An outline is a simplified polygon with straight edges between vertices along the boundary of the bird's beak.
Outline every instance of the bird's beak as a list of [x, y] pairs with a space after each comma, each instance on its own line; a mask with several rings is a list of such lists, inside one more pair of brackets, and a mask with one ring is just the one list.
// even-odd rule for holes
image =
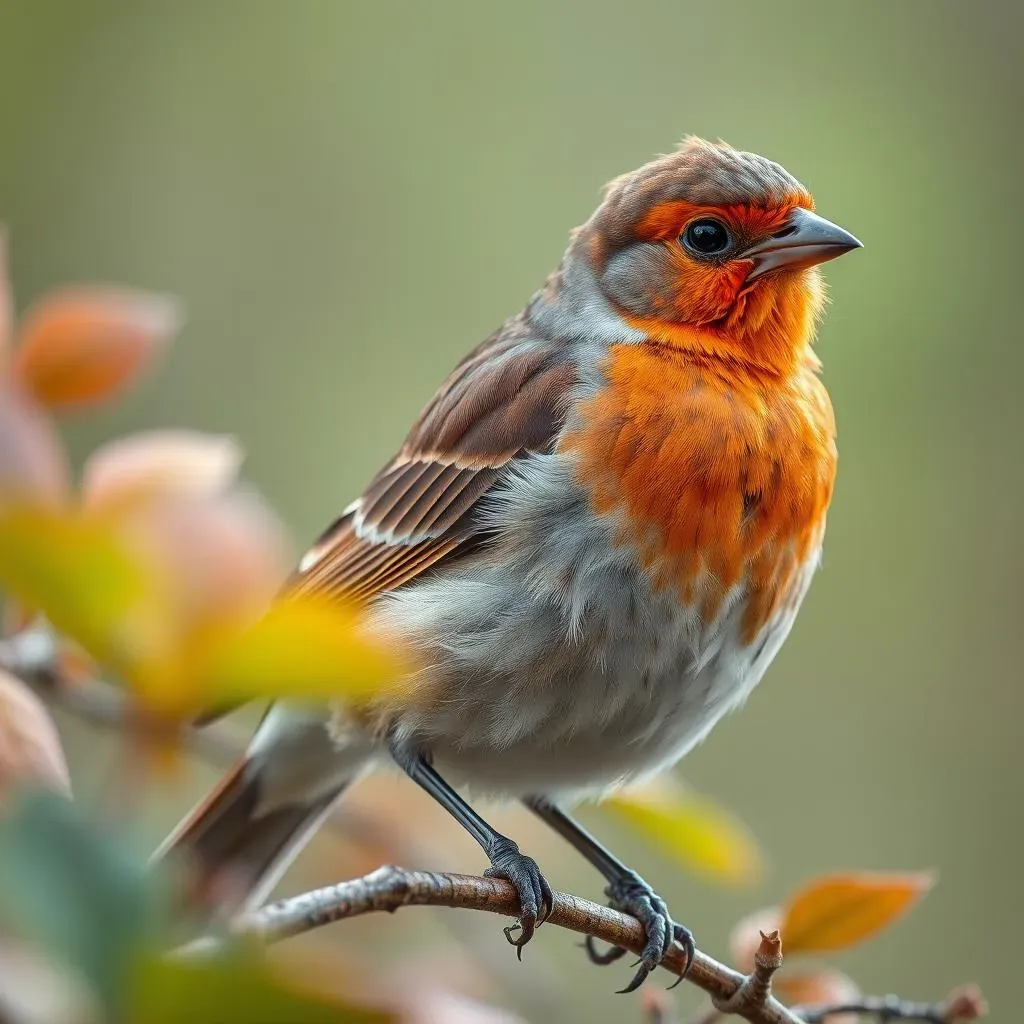
[[747, 279], [749, 283], [771, 271], [782, 269], [797, 269], [806, 268], [828, 261], [863, 245], [856, 237], [833, 223], [804, 208], [797, 208], [789, 216], [783, 228], [770, 237], [746, 249], [739, 257], [753, 261], [753, 269]]

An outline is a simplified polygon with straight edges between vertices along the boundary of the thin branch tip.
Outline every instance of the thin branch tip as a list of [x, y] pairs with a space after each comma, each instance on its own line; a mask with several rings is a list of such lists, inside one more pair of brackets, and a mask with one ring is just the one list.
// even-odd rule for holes
[[777, 929], [767, 933], [760, 931], [760, 943], [755, 955], [755, 967], [768, 972], [773, 973], [781, 968], [783, 964], [782, 943], [780, 933]]
[[982, 1019], [988, 1012], [987, 1003], [977, 985], [965, 985], [953, 990], [946, 999], [939, 1003], [925, 1003], [905, 1000], [893, 995], [878, 997], [868, 997], [840, 1004], [805, 1007], [795, 1007], [794, 1011], [805, 1024], [826, 1024], [831, 1017], [842, 1014], [853, 1014], [865, 1019], [871, 1018], [883, 1024], [899, 1021], [914, 1022], [921, 1024], [961, 1024]]

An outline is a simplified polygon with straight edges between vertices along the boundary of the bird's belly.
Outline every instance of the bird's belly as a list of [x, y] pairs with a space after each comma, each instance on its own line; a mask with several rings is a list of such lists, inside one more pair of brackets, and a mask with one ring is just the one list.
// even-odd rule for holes
[[376, 609], [380, 626], [412, 643], [422, 667], [403, 697], [386, 708], [387, 725], [398, 738], [429, 752], [444, 773], [481, 791], [513, 794], [594, 791], [667, 767], [703, 738], [722, 715], [744, 699], [763, 674], [789, 630], [813, 566], [800, 574], [799, 591], [750, 640], [742, 624], [747, 597], [743, 581], [731, 590], [709, 622], [696, 602], [686, 604], [676, 590], [655, 585], [630, 549], [614, 541], [614, 524], [592, 515], [583, 496], [548, 467], [543, 487], [535, 480], [528, 513], [510, 520], [498, 543], [475, 561], [387, 596]]
[[[461, 709], [443, 722], [431, 719], [428, 746], [443, 774], [478, 791], [514, 795], [540, 794], [573, 797], [602, 791], [665, 769], [701, 741], [725, 713], [740, 704], [756, 685], [793, 621], [775, 623], [759, 658], [758, 650], [727, 638], [706, 665], [696, 670], [690, 648], [662, 646], [654, 655], [659, 665], [646, 671], [621, 664], [602, 670], [581, 657], [566, 685], [557, 689], [548, 682], [521, 685], [510, 695], [492, 699], [484, 692], [461, 703]], [[639, 649], [623, 637], [620, 653], [645, 658], [651, 649]], [[526, 665], [526, 679], [543, 679], [544, 665]]]

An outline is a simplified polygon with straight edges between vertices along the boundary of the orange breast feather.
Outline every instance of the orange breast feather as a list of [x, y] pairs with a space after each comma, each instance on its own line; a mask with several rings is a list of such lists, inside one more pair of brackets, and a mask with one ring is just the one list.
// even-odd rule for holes
[[744, 579], [748, 590], [743, 631], [748, 642], [785, 602], [800, 568], [820, 544], [835, 474], [834, 418], [827, 393], [818, 378], [813, 357], [784, 377], [681, 351], [665, 344], [614, 346], [605, 369], [609, 385], [582, 405], [575, 428], [564, 437], [560, 448], [576, 453], [579, 479], [589, 490], [597, 513], [622, 513], [616, 542], [632, 545], [658, 587], [677, 586], [685, 603], [699, 602], [705, 619], [712, 619], [728, 590]]

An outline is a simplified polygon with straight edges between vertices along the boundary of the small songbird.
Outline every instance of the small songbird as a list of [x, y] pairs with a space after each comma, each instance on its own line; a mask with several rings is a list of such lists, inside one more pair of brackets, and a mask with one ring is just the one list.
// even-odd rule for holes
[[688, 137], [676, 151], [611, 182], [594, 216], [573, 233], [562, 263], [528, 304], [462, 361], [425, 408], [398, 453], [303, 558], [287, 590], [324, 593], [367, 603], [370, 628], [411, 650], [414, 668], [402, 685], [361, 710], [279, 703], [268, 711], [242, 761], [164, 845], [207, 882], [226, 878], [252, 902], [263, 898], [350, 780], [389, 759], [442, 804], [480, 844], [495, 874], [510, 881], [520, 897], [519, 925], [505, 933], [521, 949], [550, 911], [553, 893], [535, 861], [487, 823], [453, 787], [520, 799], [575, 847], [604, 876], [611, 905], [640, 919], [649, 940], [628, 991], [639, 985], [677, 940], [692, 960], [694, 941], [648, 884], [572, 820], [563, 804], [669, 767], [706, 736], [718, 719], [745, 700], [785, 641], [819, 560], [836, 467], [833, 413], [811, 345], [825, 297], [818, 265], [861, 245], [852, 235], [814, 213], [811, 194], [781, 166], [758, 155]]

